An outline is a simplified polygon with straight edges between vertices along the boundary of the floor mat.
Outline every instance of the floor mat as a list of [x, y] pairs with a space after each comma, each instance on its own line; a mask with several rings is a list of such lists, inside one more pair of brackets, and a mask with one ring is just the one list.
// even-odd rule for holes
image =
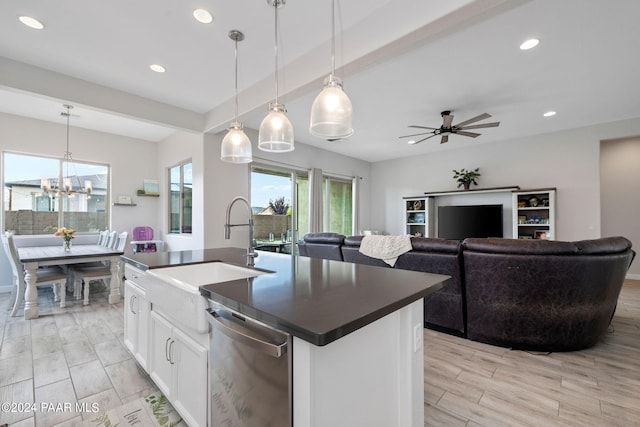
[[188, 427], [166, 398], [162, 393], [157, 392], [138, 399], [99, 415], [95, 418], [83, 423], [82, 426], [103, 427], [146, 426], [175, 427]]

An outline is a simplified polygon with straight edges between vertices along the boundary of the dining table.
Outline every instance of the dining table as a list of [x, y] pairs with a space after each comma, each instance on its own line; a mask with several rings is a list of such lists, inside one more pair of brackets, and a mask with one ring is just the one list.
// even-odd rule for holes
[[18, 256], [25, 269], [25, 300], [24, 319], [31, 319], [39, 317], [36, 284], [38, 267], [55, 265], [62, 266], [68, 266], [74, 264], [101, 261], [109, 261], [111, 276], [108, 300], [110, 304], [118, 303], [121, 298], [120, 290], [122, 273], [121, 260], [120, 256], [125, 252], [117, 249], [95, 244], [80, 244], [72, 246], [69, 251], [65, 251], [61, 245], [35, 246], [18, 247]]

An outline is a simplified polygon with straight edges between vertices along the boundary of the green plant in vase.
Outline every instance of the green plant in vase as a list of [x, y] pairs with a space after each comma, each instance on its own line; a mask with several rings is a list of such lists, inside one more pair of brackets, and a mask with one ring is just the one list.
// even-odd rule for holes
[[454, 174], [453, 178], [457, 180], [458, 184], [457, 188], [463, 186], [465, 190], [469, 190], [471, 184], [477, 185], [477, 178], [482, 175], [479, 172], [479, 168], [472, 170], [467, 170], [463, 168], [459, 170], [453, 170]]

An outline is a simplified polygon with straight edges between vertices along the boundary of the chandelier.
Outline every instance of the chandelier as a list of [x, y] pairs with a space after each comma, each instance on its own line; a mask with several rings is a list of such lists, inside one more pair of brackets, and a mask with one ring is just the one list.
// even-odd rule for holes
[[66, 150], [64, 154], [65, 175], [62, 181], [62, 185], [57, 187], [53, 187], [49, 178], [41, 178], [41, 189], [46, 193], [50, 193], [65, 194], [69, 196], [75, 194], [87, 194], [89, 198], [92, 191], [92, 183], [89, 179], [84, 181], [84, 188], [81, 184], [80, 178], [76, 173], [75, 178], [77, 181], [77, 189], [74, 190], [71, 177], [69, 174], [69, 165], [73, 165], [73, 159], [69, 150], [70, 111], [74, 106], [63, 103], [63, 107], [67, 110], [60, 113], [60, 115], [66, 117]]

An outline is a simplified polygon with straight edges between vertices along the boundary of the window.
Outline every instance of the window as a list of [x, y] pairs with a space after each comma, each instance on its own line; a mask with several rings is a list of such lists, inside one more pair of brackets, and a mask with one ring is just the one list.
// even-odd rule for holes
[[[4, 152], [3, 157], [4, 163], [3, 190], [4, 212], [4, 231], [10, 231], [20, 235], [50, 234], [60, 227], [73, 228], [80, 232], [93, 232], [108, 228], [108, 210], [109, 190], [108, 186], [110, 170], [108, 165], [84, 162], [66, 162], [62, 159], [19, 154]], [[70, 179], [72, 192], [67, 193], [58, 191], [64, 179]], [[52, 191], [45, 192], [41, 187], [42, 179], [48, 179]], [[92, 191], [88, 194], [82, 192], [87, 180], [91, 182]]]
[[309, 231], [309, 184], [308, 173], [271, 167], [251, 166], [251, 203], [253, 212], [255, 244], [258, 249], [290, 253], [295, 250], [295, 241]]
[[323, 206], [324, 230], [328, 232], [333, 232], [349, 236], [353, 234], [353, 202], [352, 181], [323, 176]]
[[169, 214], [170, 222], [169, 227], [170, 233], [177, 234], [192, 234], [192, 163], [189, 161], [170, 168], [169, 173], [169, 192], [170, 196], [169, 201]]

